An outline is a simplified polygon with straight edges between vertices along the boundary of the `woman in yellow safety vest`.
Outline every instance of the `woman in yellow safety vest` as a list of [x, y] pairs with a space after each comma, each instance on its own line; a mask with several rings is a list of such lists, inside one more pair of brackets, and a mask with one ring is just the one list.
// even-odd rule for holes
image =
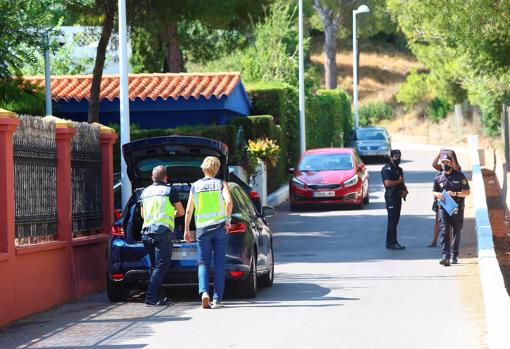
[[209, 269], [212, 251], [214, 251], [214, 290], [212, 308], [221, 308], [225, 281], [225, 258], [227, 243], [227, 231], [230, 227], [232, 208], [232, 200], [227, 182], [214, 178], [218, 172], [221, 165], [218, 158], [210, 156], [205, 158], [201, 166], [205, 177], [192, 184], [187, 206], [185, 220], [185, 232], [184, 237], [186, 241], [190, 242], [190, 222], [194, 211], [195, 213], [195, 220], [199, 259], [198, 269], [199, 291], [201, 295], [203, 308], [210, 308], [210, 298], [208, 293], [209, 281]]

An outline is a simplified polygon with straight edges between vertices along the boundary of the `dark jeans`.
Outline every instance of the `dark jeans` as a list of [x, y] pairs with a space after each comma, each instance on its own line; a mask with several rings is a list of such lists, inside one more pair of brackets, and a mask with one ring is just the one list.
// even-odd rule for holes
[[[463, 212], [451, 216], [442, 208], [440, 208], [438, 214], [439, 212], [440, 228], [440, 239], [442, 250], [442, 258], [449, 259], [451, 254], [454, 257], [458, 257], [459, 252], [459, 248], [461, 236], [461, 232], [463, 217]], [[452, 229], [452, 233], [450, 236], [450, 226]]]
[[397, 226], [400, 218], [402, 202], [400, 198], [398, 199], [390, 197], [385, 197], [387, 213], [388, 213], [387, 233], [386, 238], [386, 246], [392, 245], [397, 243]]
[[172, 248], [171, 238], [169, 233], [164, 234], [143, 234], [143, 242], [150, 259], [151, 264], [149, 285], [145, 297], [145, 302], [153, 303], [158, 301], [160, 297], [160, 287], [170, 265], [171, 260]]
[[197, 236], [199, 259], [198, 269], [199, 289], [199, 293], [208, 292], [209, 284], [209, 271], [211, 260], [211, 255], [214, 251], [214, 290], [213, 299], [221, 301], [223, 297], [225, 282], [225, 259], [227, 244], [227, 234], [225, 226], [225, 223], [221, 223], [210, 227], [200, 228], [197, 229]]

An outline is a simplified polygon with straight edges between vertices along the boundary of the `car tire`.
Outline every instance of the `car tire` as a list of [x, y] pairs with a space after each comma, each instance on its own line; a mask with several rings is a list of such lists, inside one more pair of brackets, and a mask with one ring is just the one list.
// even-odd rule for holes
[[107, 275], [107, 295], [110, 301], [115, 302], [126, 302], [129, 296], [129, 289], [125, 287], [126, 286], [121, 283], [112, 281]]
[[260, 277], [259, 282], [260, 285], [266, 287], [270, 287], [273, 285], [274, 277], [274, 259], [272, 243], [271, 244], [268, 257], [268, 264], [269, 262], [268, 272]]
[[242, 298], [255, 298], [257, 291], [257, 272], [256, 265], [257, 267], [256, 261], [257, 257], [254, 249], [252, 253], [251, 265], [248, 277], [244, 280], [240, 280], [238, 283], [238, 295]]
[[365, 204], [369, 204], [370, 202], [369, 194], [368, 192], [366, 196], [363, 200], [364, 205]]
[[290, 206], [290, 210], [291, 212], [295, 212], [298, 211], [298, 206], [295, 206], [297, 205], [291, 203]]

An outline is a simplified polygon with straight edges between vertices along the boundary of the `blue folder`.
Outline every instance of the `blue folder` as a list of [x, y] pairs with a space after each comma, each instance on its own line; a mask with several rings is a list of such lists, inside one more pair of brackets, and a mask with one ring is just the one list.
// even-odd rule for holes
[[443, 207], [444, 210], [451, 216], [457, 213], [458, 209], [458, 205], [452, 198], [445, 189], [442, 192], [443, 196], [443, 200], [438, 200], [438, 204]]

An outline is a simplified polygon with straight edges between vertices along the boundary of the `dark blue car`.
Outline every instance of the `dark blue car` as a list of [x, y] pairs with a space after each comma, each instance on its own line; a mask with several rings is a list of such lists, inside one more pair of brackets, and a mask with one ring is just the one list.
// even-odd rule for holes
[[[145, 286], [149, 279], [149, 260], [141, 240], [141, 230], [143, 222], [140, 212], [140, 196], [143, 188], [151, 184], [151, 174], [153, 167], [164, 164], [167, 168], [169, 186], [177, 188], [182, 205], [186, 208], [191, 183], [203, 176], [200, 166], [205, 156], [215, 156], [219, 158], [222, 165], [217, 177], [222, 180], [228, 177], [227, 159], [228, 155], [227, 147], [221, 142], [199, 137], [170, 136], [150, 138], [134, 141], [123, 146], [123, 153], [126, 160], [128, 174], [133, 188], [136, 188], [123, 211], [122, 217], [113, 229], [107, 256], [107, 291], [109, 299], [113, 301], [126, 301], [131, 290]], [[271, 287], [274, 277], [274, 265], [272, 241], [272, 233], [264, 219], [274, 214], [274, 208], [266, 206], [258, 213], [246, 192], [241, 186], [235, 183], [229, 183], [233, 201], [232, 226], [228, 233], [228, 241], [226, 259], [226, 271], [227, 287], [234, 287], [240, 297], [255, 297], [258, 285]], [[187, 243], [183, 238], [184, 217], [178, 217], [176, 221], [173, 242], [172, 262], [163, 284], [168, 285], [197, 285], [198, 252], [196, 242]], [[190, 229], [195, 230], [193, 222]]]

